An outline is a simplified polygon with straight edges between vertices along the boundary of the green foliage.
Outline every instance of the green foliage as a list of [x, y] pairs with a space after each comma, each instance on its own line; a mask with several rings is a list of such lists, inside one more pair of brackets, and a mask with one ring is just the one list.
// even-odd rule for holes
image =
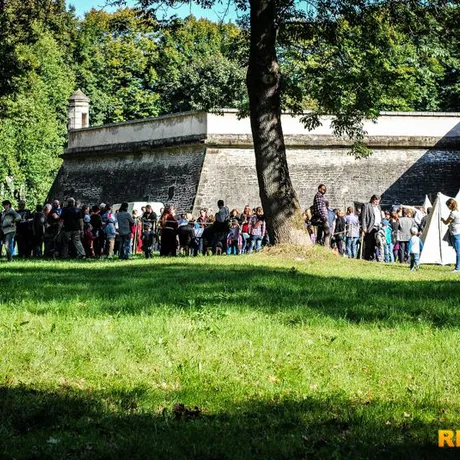
[[244, 87], [245, 75], [244, 63], [247, 55], [247, 45], [242, 47], [242, 32], [233, 24], [216, 24], [204, 19], [197, 19], [192, 16], [184, 20], [175, 19], [163, 26], [159, 38], [159, 47], [158, 72], [159, 77], [158, 90], [161, 97], [161, 113], [167, 113], [198, 109], [209, 110], [225, 107], [238, 107], [245, 99], [246, 92]]
[[91, 10], [81, 23], [78, 36], [76, 52], [77, 83], [91, 100], [90, 117], [93, 125], [110, 123], [159, 115], [159, 96], [155, 88], [157, 77], [155, 66], [157, 62], [158, 54], [153, 23], [140, 15], [136, 10], [125, 8], [111, 14], [101, 11]]
[[182, 69], [177, 81], [177, 85], [171, 85], [168, 89], [167, 95], [168, 105], [173, 112], [178, 112], [190, 110], [213, 110], [226, 107], [235, 108], [240, 106], [246, 99], [246, 90], [244, 82], [245, 72], [238, 64], [221, 55], [215, 55], [193, 61]]
[[17, 40], [11, 43], [11, 55], [18, 71], [9, 80], [9, 90], [0, 99], [0, 156], [2, 163], [0, 170], [1, 194], [10, 198], [25, 198], [32, 204], [43, 201], [49, 189], [60, 164], [59, 156], [62, 152], [67, 132], [67, 101], [74, 86], [74, 75], [67, 63], [68, 56], [53, 32], [49, 29], [50, 24], [44, 24], [38, 20], [26, 22], [29, 29], [24, 31], [16, 30]]
[[[379, 4], [371, 3], [348, 9], [344, 8], [331, 17], [329, 6], [320, 16], [305, 22], [300, 29], [297, 23], [294, 28], [299, 40], [294, 42], [285, 36], [291, 28], [288, 24], [282, 35], [284, 47], [282, 55], [282, 63], [287, 76], [285, 104], [296, 112], [309, 108], [317, 114], [330, 114], [336, 117], [333, 126], [337, 135], [353, 138], [359, 142], [363, 139], [362, 119], [375, 119], [381, 111], [407, 111], [424, 110], [433, 111], [441, 109], [440, 84], [444, 71], [442, 60], [445, 54], [437, 36], [433, 17], [425, 10], [421, 11], [425, 16], [418, 25], [425, 24], [426, 34], [415, 38], [410, 32], [408, 24], [399, 17], [405, 10], [393, 11], [392, 4]], [[310, 114], [306, 120], [311, 120], [316, 115]]]
[[63, 53], [64, 59], [67, 63], [71, 62], [73, 41], [76, 33], [76, 22], [72, 11], [66, 11], [65, 0], [7, 0], [0, 3], [0, 96], [13, 93], [17, 88], [18, 79], [13, 78], [26, 73], [29, 69], [26, 62], [19, 60], [15, 47], [22, 44], [34, 44], [40, 37], [41, 28], [35, 26], [39, 24], [50, 33], [62, 49], [66, 49], [67, 53]]

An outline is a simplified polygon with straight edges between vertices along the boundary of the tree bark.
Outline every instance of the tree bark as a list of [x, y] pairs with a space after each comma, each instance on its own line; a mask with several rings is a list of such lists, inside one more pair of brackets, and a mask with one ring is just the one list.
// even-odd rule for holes
[[281, 78], [275, 49], [277, 31], [276, 22], [276, 9], [275, 0], [250, 0], [251, 12], [250, 16], [251, 24], [250, 53], [247, 81], [250, 107], [250, 116], [261, 202], [267, 222], [267, 230], [272, 244], [286, 243], [293, 244], [311, 245], [311, 241], [306, 232], [297, 195], [290, 180], [281, 121], [281, 101], [280, 92]]

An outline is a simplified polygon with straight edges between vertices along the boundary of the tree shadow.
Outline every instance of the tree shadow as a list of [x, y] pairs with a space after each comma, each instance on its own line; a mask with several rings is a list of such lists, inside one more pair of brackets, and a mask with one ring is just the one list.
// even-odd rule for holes
[[89, 392], [68, 387], [52, 390], [1, 386], [0, 391], [0, 452], [3, 458], [182, 458], [199, 459], [294, 458], [345, 458], [356, 459], [379, 458], [454, 458], [456, 449], [438, 449], [437, 444], [437, 430], [445, 428], [442, 421], [433, 420], [432, 414], [442, 414], [442, 408], [427, 405], [415, 407], [412, 414], [406, 414], [407, 407], [397, 402], [367, 401], [362, 403], [346, 400], [339, 393], [326, 398], [312, 396], [265, 401], [252, 400], [227, 404], [225, 408], [212, 413], [202, 406], [200, 415], [188, 417], [174, 411], [173, 400], [177, 401], [180, 395], [171, 395], [171, 406], [162, 408], [147, 405], [155, 398], [143, 387], [124, 392], [111, 391]]
[[429, 149], [411, 166], [389, 187], [382, 194], [382, 203], [389, 205], [396, 203], [402, 203], [402, 199], [406, 204], [415, 205], [421, 205], [424, 201], [425, 195], [429, 195], [434, 202], [438, 192], [442, 192], [448, 196], [455, 196], [460, 188], [459, 154], [460, 136], [460, 122], [444, 135], [433, 147]]
[[[240, 311], [252, 309], [274, 315], [280, 320], [291, 326], [329, 318], [354, 323], [370, 323], [385, 327], [392, 327], [405, 322], [436, 327], [457, 327], [460, 322], [460, 311], [457, 307], [457, 300], [460, 296], [460, 283], [448, 280], [431, 281], [409, 278], [406, 266], [384, 266], [389, 270], [398, 270], [406, 276], [395, 281], [376, 278], [352, 278], [345, 276], [324, 276], [304, 273], [294, 268], [224, 263], [217, 267], [199, 259], [179, 261], [158, 260], [151, 263], [122, 264], [115, 262], [102, 267], [91, 264], [36, 264], [13, 266], [0, 274], [3, 291], [0, 306], [16, 310], [23, 309], [35, 314], [49, 313], [84, 316], [155, 314], [159, 312], [184, 309], [193, 310], [211, 308]], [[346, 270], [353, 270], [352, 262]]]

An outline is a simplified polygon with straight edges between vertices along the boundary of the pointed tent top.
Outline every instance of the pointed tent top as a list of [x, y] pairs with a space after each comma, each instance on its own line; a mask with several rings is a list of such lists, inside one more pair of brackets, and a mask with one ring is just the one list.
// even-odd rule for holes
[[69, 101], [75, 101], [86, 102], [90, 102], [90, 99], [80, 90], [82, 89], [78, 89], [70, 96]]
[[423, 206], [425, 208], [425, 212], [428, 208], [432, 208], [433, 206], [427, 194], [425, 197], [425, 198]]

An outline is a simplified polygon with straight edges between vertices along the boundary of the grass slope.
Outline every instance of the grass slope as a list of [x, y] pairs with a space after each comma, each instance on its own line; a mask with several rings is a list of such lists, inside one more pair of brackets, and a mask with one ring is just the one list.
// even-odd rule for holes
[[354, 458], [438, 458], [458, 455], [458, 450], [437, 449], [437, 429], [460, 429], [459, 299], [460, 280], [446, 268], [426, 266], [419, 272], [410, 272], [407, 266], [374, 264], [337, 258], [318, 250], [302, 260], [288, 254], [209, 258], [188, 258], [94, 262], [69, 262], [27, 261], [0, 265], [0, 456], [14, 458]]

